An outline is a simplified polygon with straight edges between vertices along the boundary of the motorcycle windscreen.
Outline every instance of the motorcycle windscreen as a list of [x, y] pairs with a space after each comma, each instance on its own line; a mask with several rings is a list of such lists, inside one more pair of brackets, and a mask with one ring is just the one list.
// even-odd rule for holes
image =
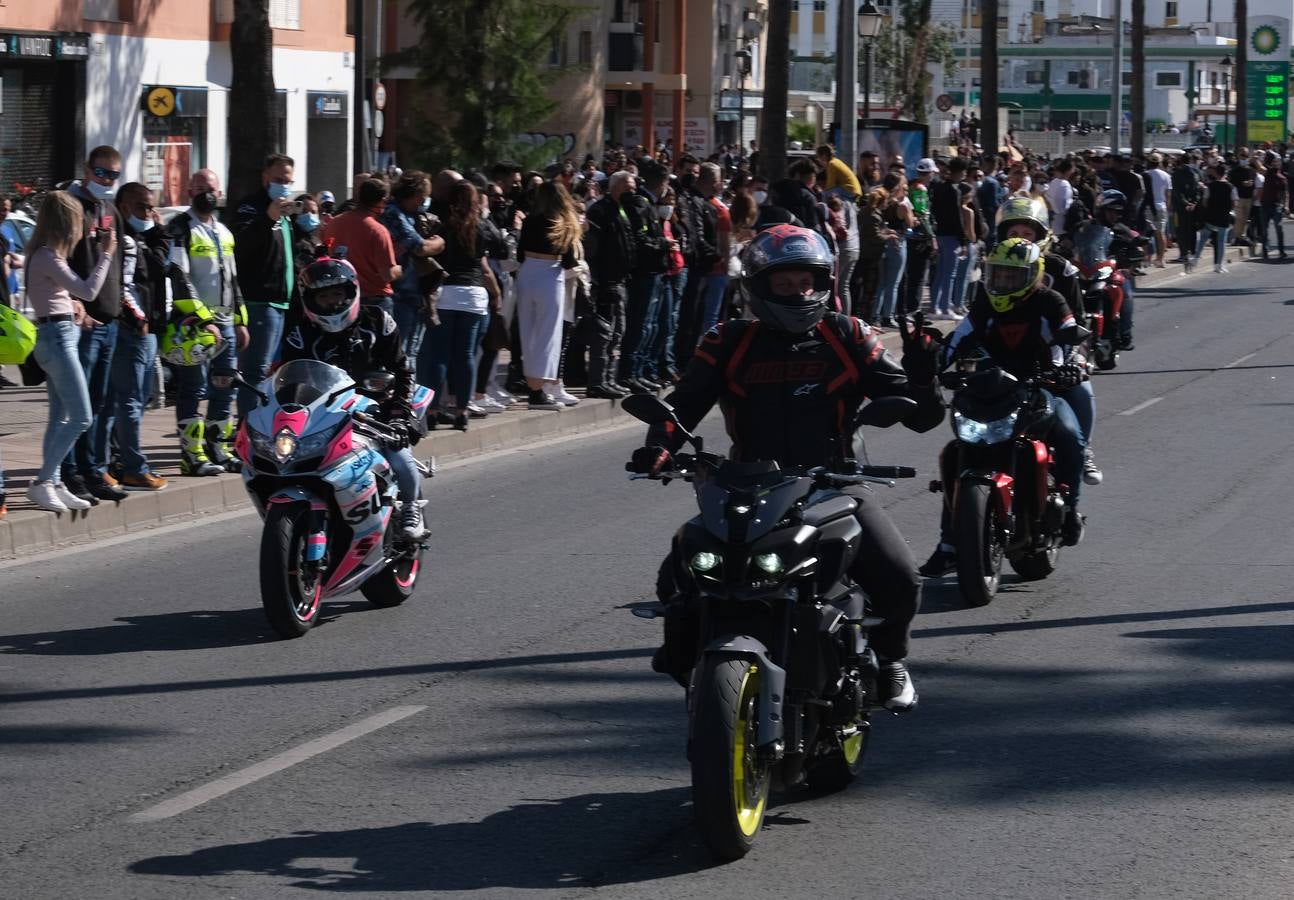
[[1109, 250], [1113, 237], [1113, 232], [1108, 228], [1095, 222], [1087, 222], [1078, 232], [1074, 240], [1075, 254], [1080, 265], [1092, 266], [1109, 259]]
[[318, 360], [303, 359], [287, 362], [273, 375], [270, 392], [281, 406], [296, 404], [304, 407], [312, 404], [320, 398], [354, 385], [353, 379], [343, 370]]
[[771, 531], [807, 492], [806, 480], [774, 471], [754, 477], [725, 477], [726, 463], [715, 476], [697, 485], [698, 502], [705, 527], [713, 535], [726, 543], [751, 543]]

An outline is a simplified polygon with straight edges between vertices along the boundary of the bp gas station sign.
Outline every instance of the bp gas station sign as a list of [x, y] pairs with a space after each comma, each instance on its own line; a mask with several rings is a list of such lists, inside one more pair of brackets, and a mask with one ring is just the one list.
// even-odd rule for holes
[[1244, 75], [1249, 139], [1254, 142], [1265, 141], [1280, 142], [1286, 139], [1288, 131], [1290, 63], [1289, 20], [1277, 17], [1256, 17], [1249, 21], [1249, 58]]

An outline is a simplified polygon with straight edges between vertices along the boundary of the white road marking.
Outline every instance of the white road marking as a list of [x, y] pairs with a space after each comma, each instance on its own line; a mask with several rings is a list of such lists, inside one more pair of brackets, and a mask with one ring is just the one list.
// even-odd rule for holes
[[1125, 416], [1130, 416], [1150, 407], [1163, 400], [1163, 396], [1159, 396], [1150, 399], [1118, 413], [1118, 415]]
[[1244, 355], [1221, 368], [1228, 369], [1238, 366], [1255, 357], [1258, 353], [1255, 352]]
[[339, 730], [290, 749], [268, 759], [171, 798], [131, 816], [130, 821], [139, 823], [159, 821], [185, 812], [377, 730], [424, 711], [427, 706], [400, 706], [369, 717]]

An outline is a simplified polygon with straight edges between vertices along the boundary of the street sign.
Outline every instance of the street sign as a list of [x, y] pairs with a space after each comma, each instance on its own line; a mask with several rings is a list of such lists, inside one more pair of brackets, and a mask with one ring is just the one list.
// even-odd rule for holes
[[155, 87], [149, 92], [146, 103], [149, 114], [159, 118], [168, 117], [174, 113], [176, 105], [175, 91], [169, 87]]
[[382, 82], [377, 82], [374, 93], [374, 106], [379, 111], [384, 110], [386, 104], [387, 96], [386, 88]]
[[1250, 19], [1249, 41], [1251, 53], [1243, 73], [1237, 72], [1237, 80], [1243, 74], [1249, 140], [1255, 142], [1263, 141], [1282, 142], [1288, 135], [1290, 65], [1288, 53], [1289, 20], [1277, 17], [1255, 17]]
[[941, 94], [936, 99], [935, 104], [937, 109], [942, 112], [948, 112], [953, 106], [953, 98], [948, 94]]

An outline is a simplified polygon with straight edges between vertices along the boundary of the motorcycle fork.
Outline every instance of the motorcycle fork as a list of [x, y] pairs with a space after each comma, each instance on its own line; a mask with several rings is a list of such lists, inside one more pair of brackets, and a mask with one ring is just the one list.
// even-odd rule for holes
[[307, 518], [307, 530], [305, 554], [303, 562], [303, 569], [307, 574], [315, 575], [321, 572], [326, 568], [328, 554], [327, 515], [325, 510], [312, 506]]

